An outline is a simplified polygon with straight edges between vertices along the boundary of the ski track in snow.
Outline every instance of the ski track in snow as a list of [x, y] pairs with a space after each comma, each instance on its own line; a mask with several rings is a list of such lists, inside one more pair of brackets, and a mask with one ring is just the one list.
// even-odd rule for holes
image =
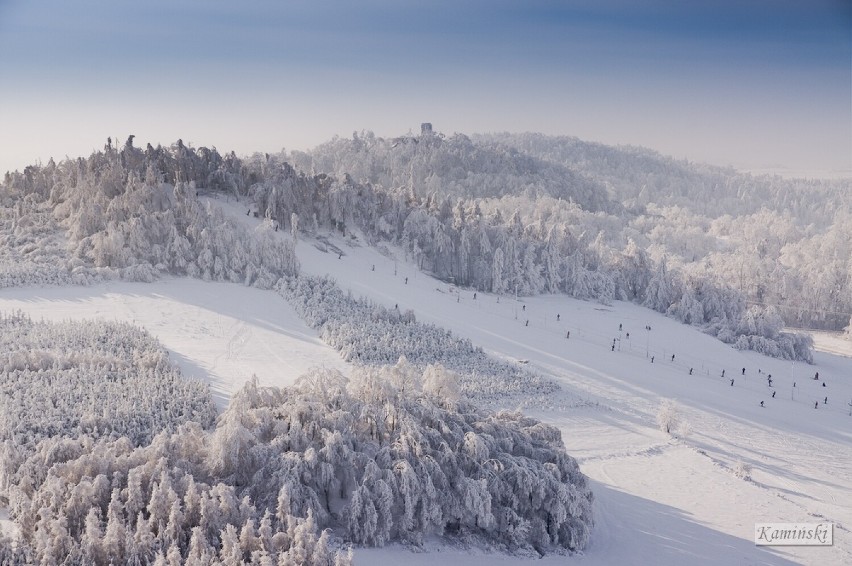
[[[520, 557], [450, 546], [439, 540], [427, 540], [425, 552], [414, 553], [396, 544], [384, 549], [357, 549], [356, 560], [362, 564], [524, 564], [534, 560], [537, 564], [852, 564], [852, 420], [847, 403], [852, 401], [852, 345], [836, 336], [817, 341], [816, 365], [795, 364], [736, 350], [649, 310], [619, 301], [609, 307], [556, 295], [516, 299], [456, 289], [378, 251], [330, 236], [329, 242], [345, 254], [324, 253], [309, 241], [300, 241], [296, 250], [305, 273], [331, 275], [344, 287], [386, 306], [413, 309], [418, 319], [445, 327], [504, 360], [527, 360], [532, 368], [562, 385], [565, 397], [586, 400], [585, 406], [550, 405], [526, 409], [528, 413], [560, 428], [567, 449], [591, 481], [595, 496], [596, 524], [589, 549], [575, 556]], [[348, 373], [348, 366], [276, 294], [229, 284], [171, 278], [151, 284], [113, 282], [92, 287], [0, 289], [0, 311], [22, 310], [35, 318], [54, 319], [105, 317], [141, 324], [162, 342], [187, 376], [208, 380], [219, 407], [254, 373], [263, 385], [286, 385], [311, 366], [324, 365]], [[753, 541], [754, 522], [813, 522], [834, 521], [834, 547], [755, 547]], [[661, 398], [675, 398], [690, 431], [673, 439], [656, 429], [655, 414]], [[254, 228], [260, 221], [245, 216], [244, 208], [214, 200], [234, 218]], [[751, 481], [740, 480], [731, 471], [738, 461], [752, 465]], [[827, 394], [831, 404], [812, 407]], [[768, 388], [765, 377], [773, 373], [773, 389]], [[819, 383], [810, 379], [816, 370], [823, 376]]]

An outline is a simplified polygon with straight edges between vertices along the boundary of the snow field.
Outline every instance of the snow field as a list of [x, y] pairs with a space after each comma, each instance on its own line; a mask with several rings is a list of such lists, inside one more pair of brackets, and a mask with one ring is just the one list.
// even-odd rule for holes
[[[673, 490], [666, 499], [675, 508], [700, 515], [712, 534], [723, 534], [736, 540], [728, 563], [756, 560], [778, 563], [784, 557], [808, 563], [818, 555], [821, 563], [848, 563], [852, 558], [848, 525], [852, 524], [852, 456], [849, 408], [852, 393], [850, 360], [818, 352], [813, 366], [768, 358], [753, 352], [742, 352], [645, 308], [618, 302], [610, 307], [554, 295], [529, 298], [498, 297], [454, 288], [420, 273], [401, 259], [385, 256], [368, 247], [336, 242], [345, 254], [340, 258], [304, 241], [296, 247], [303, 272], [330, 274], [343, 286], [387, 306], [412, 309], [419, 320], [435, 323], [471, 340], [491, 354], [525, 362], [561, 383], [567, 391], [601, 407], [551, 412], [529, 410], [530, 414], [560, 428], [569, 454], [579, 459], [583, 471], [601, 484], [653, 502], [667, 489]], [[830, 549], [792, 548], [756, 549], [751, 541], [755, 521], [835, 521], [835, 545]], [[647, 518], [623, 512], [616, 519], [606, 513], [607, 490], [598, 490], [600, 524], [585, 558], [610, 564], [614, 549], [601, 542], [617, 535], [606, 525], [616, 523], [619, 531], [641, 529]], [[654, 456], [654, 447], [671, 441], [656, 429], [654, 417], [662, 398], [675, 398], [688, 429], [673, 455]], [[699, 544], [693, 552], [708, 563], [725, 562], [725, 554]], [[594, 448], [602, 430], [634, 430], [613, 440], [607, 448]], [[631, 543], [664, 561], [667, 546], [636, 540]], [[669, 478], [674, 474], [697, 474], [696, 482], [705, 482], [700, 493], [686, 480], [674, 486]], [[751, 483], [735, 477], [733, 471], [739, 461], [752, 466]], [[608, 459], [603, 468], [585, 460], [584, 447]], [[575, 418], [598, 423], [584, 433]], [[767, 375], [773, 374], [773, 388], [768, 387]], [[820, 370], [820, 382], [811, 379]]]
[[318, 339], [315, 332], [303, 323], [288, 304], [274, 294], [236, 284], [212, 283], [189, 279], [166, 279], [152, 283], [113, 282], [89, 287], [6, 288], [0, 292], [0, 311], [12, 312], [20, 309], [35, 319], [53, 320], [102, 318], [135, 323], [147, 329], [168, 349], [185, 376], [207, 380], [218, 407], [224, 409], [230, 396], [255, 374], [261, 385], [283, 386], [291, 384], [311, 367], [322, 366], [349, 374], [349, 367], [333, 350]]

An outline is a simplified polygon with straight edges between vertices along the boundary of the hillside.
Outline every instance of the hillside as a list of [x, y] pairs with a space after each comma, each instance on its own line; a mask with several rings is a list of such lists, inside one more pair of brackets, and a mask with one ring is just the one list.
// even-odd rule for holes
[[[555, 296], [516, 300], [485, 294], [451, 288], [417, 271], [415, 266], [362, 245], [332, 239], [344, 254], [329, 252], [328, 244], [309, 240], [295, 245], [304, 272], [333, 275], [342, 285], [389, 308], [412, 309], [418, 318], [435, 322], [469, 338], [495, 356], [529, 367], [557, 382], [564, 392], [549, 405], [525, 410], [559, 427], [566, 447], [592, 479], [597, 521], [590, 545], [579, 560], [593, 565], [635, 560], [664, 564], [736, 562], [809, 563], [818, 552], [820, 563], [839, 564], [849, 561], [848, 512], [841, 503], [850, 497], [848, 437], [844, 432], [849, 418], [841, 399], [852, 396], [852, 386], [842, 378], [850, 373], [849, 359], [817, 352], [815, 365], [791, 364], [736, 350], [649, 310], [621, 302], [607, 306]], [[188, 359], [184, 371], [209, 379], [218, 372], [208, 355], [224, 348], [216, 319], [222, 318], [224, 331], [243, 321], [247, 347], [254, 348], [275, 338], [310, 334], [268, 308], [281, 299], [269, 292], [257, 291], [265, 316], [248, 307], [235, 311], [231, 301], [204, 300], [204, 311], [182, 307], [227, 292], [221, 284], [188, 281], [113, 289], [101, 303], [76, 298], [74, 288], [20, 290], [0, 307], [29, 309], [36, 315], [52, 311], [63, 318], [88, 317], [95, 313], [138, 319], [145, 312], [143, 324]], [[816, 520], [814, 516], [835, 522], [835, 546], [829, 549], [758, 549], [751, 540], [754, 521]], [[430, 538], [422, 555], [400, 548], [355, 551], [355, 562], [392, 561], [416, 564], [433, 562], [437, 552], [446, 563], [526, 563], [524, 559], [449, 548]], [[662, 398], [675, 398], [685, 426], [672, 437], [658, 431], [654, 420]], [[242, 376], [255, 372], [265, 382], [277, 379], [278, 367], [260, 356], [239, 355]], [[170, 307], [126, 309], [138, 296], [170, 297]], [[290, 357], [315, 356], [308, 341], [280, 342]], [[828, 384], [829, 404], [814, 411], [811, 401], [825, 390], [810, 378], [816, 370]], [[167, 339], [175, 326], [170, 311], [183, 322], [180, 340]], [[750, 467], [750, 482], [734, 475], [739, 463]], [[772, 373], [778, 398], [773, 400], [763, 375]], [[248, 226], [257, 222], [233, 206], [231, 210]], [[721, 375], [721, 368], [737, 376], [733, 389]], [[655, 523], [657, 536], [642, 533], [649, 522]], [[802, 394], [790, 399], [794, 378]], [[261, 339], [259, 332], [265, 325], [272, 333]], [[613, 338], [619, 339], [617, 351], [609, 349]], [[736, 375], [742, 367], [748, 369], [745, 377]], [[64, 292], [72, 299], [57, 302]]]
[[[580, 251], [579, 267], [596, 274], [605, 265], [617, 299], [645, 300], [643, 289], [630, 288], [617, 273], [617, 256], [635, 256], [630, 241], [648, 256], [640, 261], [658, 264], [663, 260], [680, 274], [674, 286], [682, 288], [665, 306], [650, 306], [664, 311], [677, 301], [684, 288], [697, 288], [699, 280], [733, 289], [751, 305], [774, 306], [789, 325], [839, 330], [849, 323], [852, 302], [848, 279], [852, 192], [851, 180], [808, 180], [741, 174], [734, 170], [677, 160], [644, 148], [608, 146], [575, 138], [525, 134], [452, 135], [426, 134], [389, 139], [377, 138], [368, 132], [353, 136], [352, 140], [336, 139], [305, 153], [293, 152], [280, 156], [305, 172], [345, 176], [379, 189], [421, 199], [429, 198], [439, 220], [448, 218], [451, 209], [481, 210], [493, 224], [492, 216], [552, 246], [555, 237], [565, 255]], [[581, 298], [586, 294], [607, 299], [606, 285], [597, 284], [590, 290], [559, 286], [560, 290]], [[453, 224], [444, 226], [456, 251], [466, 246], [452, 229], [464, 225], [465, 216], [455, 211]], [[434, 263], [429, 266], [440, 278], [468, 282], [458, 274], [443, 272], [435, 252], [426, 251]], [[537, 250], [535, 263], [548, 279], [550, 273], [544, 252]], [[467, 186], [500, 188], [476, 194]], [[605, 205], [591, 199], [590, 193], [607, 200]], [[535, 285], [523, 280], [524, 294]], [[390, 237], [402, 243], [405, 234]], [[468, 230], [475, 241], [476, 230]]]
[[[507, 135], [505, 140], [426, 133], [387, 141], [365, 134], [332, 141], [310, 154], [255, 155], [244, 159], [178, 143], [168, 148], [107, 147], [86, 159], [66, 160], [7, 175], [0, 190], [0, 310], [60, 321], [98, 317], [141, 325], [169, 350], [169, 364], [210, 384], [211, 401], [224, 410], [215, 424], [186, 424], [146, 445], [133, 446], [104, 424], [67, 441], [46, 437], [36, 448], [62, 461], [4, 487], [18, 536], [27, 539], [29, 551], [0, 546], [12, 562], [64, 553], [106, 564], [106, 556], [196, 555], [206, 561], [304, 555], [323, 565], [346, 543], [388, 548], [355, 552], [365, 560], [417, 561], [402, 544], [440, 553], [455, 562], [498, 559], [510, 562], [583, 551], [582, 560], [605, 564], [636, 559], [671, 565], [690, 561], [728, 561], [848, 563], [851, 486], [848, 423], [852, 398], [846, 342], [837, 332], [816, 351], [811, 336], [786, 330], [785, 323], [841, 327], [849, 321], [849, 210], [830, 193], [842, 184], [815, 185], [812, 195], [778, 178], [756, 183], [733, 172], [674, 162], [644, 150], [601, 148], [565, 139]], [[751, 540], [753, 523], [812, 519], [835, 524], [834, 548], [757, 549]], [[766, 200], [763, 208], [690, 206], [699, 180], [717, 178]], [[54, 379], [32, 372], [69, 354], [22, 355], [23, 341], [3, 361], [7, 379]], [[785, 186], [808, 211], [837, 209], [832, 223], [819, 227], [783, 207]], [[87, 513], [53, 496], [81, 483], [94, 505]], [[660, 201], [642, 204], [630, 189], [648, 167], [658, 171], [645, 193]], [[40, 387], [24, 388], [15, 402], [43, 404]], [[84, 414], [81, 422], [107, 423], [117, 413], [107, 402], [103, 414]], [[223, 510], [212, 519], [197, 514], [196, 497]], [[643, 528], [655, 520], [674, 542], [662, 543]], [[331, 168], [370, 164], [359, 173], [315, 170], [320, 163]], [[6, 445], [4, 467], [12, 471], [19, 456]], [[71, 534], [45, 539], [37, 533], [61, 531], [66, 520]], [[135, 528], [139, 539], [119, 541]], [[82, 478], [100, 468], [91, 485]], [[80, 325], [81, 337], [98, 326]]]
[[[279, 274], [296, 271], [290, 251], [272, 249], [262, 241], [255, 249], [245, 235], [216, 229], [224, 221], [193, 204], [200, 191], [248, 198], [248, 212], [270, 219], [269, 232], [280, 228], [310, 234], [323, 230], [361, 233], [372, 244], [387, 243], [402, 247], [420, 268], [443, 280], [484, 291], [525, 295], [555, 292], [597, 301], [630, 300], [701, 328], [728, 343], [790, 359], [809, 360], [808, 340], [781, 331], [782, 324], [839, 330], [848, 324], [850, 310], [848, 209], [842, 182], [828, 183], [813, 191], [789, 191], [793, 185], [781, 179], [763, 179], [774, 195], [797, 194], [809, 204], [822, 203], [822, 213], [835, 215], [821, 226], [780, 205], [753, 213], [733, 207], [720, 217], [705, 216], [686, 207], [668, 204], [672, 197], [659, 193], [660, 203], [637, 207], [627, 203], [603, 208], [562, 193], [580, 186], [568, 177], [544, 181], [556, 165], [500, 145], [430, 134], [411, 139], [418, 150], [400, 155], [398, 142], [369, 137], [330, 142], [311, 154], [256, 155], [244, 160], [205, 148], [193, 149], [179, 141], [170, 148], [134, 148], [132, 137], [120, 148], [110, 144], [87, 160], [67, 161], [8, 175], [4, 183], [7, 205], [3, 229], [18, 231], [4, 238], [12, 255], [39, 265], [41, 279], [102, 280], [106, 275], [147, 281], [164, 272], [221, 280], [254, 282], [269, 288]], [[394, 184], [407, 175], [408, 185], [389, 187], [341, 172], [315, 172], [316, 161], [339, 165], [373, 160]], [[672, 170], [663, 186], [687, 184], [693, 201], [702, 169], [657, 157], [657, 166]], [[51, 265], [31, 246], [42, 239], [61, 259], [64, 269]], [[464, 186], [502, 186], [498, 196], [471, 197]], [[62, 228], [71, 240], [64, 252], [45, 238]], [[13, 261], [0, 277], [13, 283], [22, 279], [21, 265]], [[725, 182], [745, 195], [752, 190], [736, 174]], [[641, 176], [650, 157], [644, 157], [629, 174]], [[287, 159], [312, 167], [310, 175], [289, 164]], [[484, 170], [495, 182], [475, 180]], [[627, 152], [611, 149], [615, 163]], [[26, 238], [18, 224], [26, 216]], [[590, 180], [600, 166], [582, 174]], [[557, 137], [549, 142], [558, 149], [561, 142]], [[685, 181], [677, 174], [692, 171]], [[832, 190], [842, 197], [827, 198]]]

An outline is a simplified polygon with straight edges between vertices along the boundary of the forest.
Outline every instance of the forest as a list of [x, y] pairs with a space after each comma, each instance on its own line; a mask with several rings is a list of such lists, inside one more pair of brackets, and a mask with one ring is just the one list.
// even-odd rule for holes
[[[367, 132], [345, 139], [336, 138], [308, 152], [258, 154], [245, 158], [178, 142], [168, 147], [135, 148], [132, 135], [123, 145], [112, 143], [87, 158], [67, 159], [6, 174], [0, 193], [0, 233], [7, 258], [0, 285], [16, 285], [26, 281], [87, 284], [110, 278], [149, 280], [165, 272], [272, 288], [280, 277], [299, 272], [290, 241], [272, 236], [276, 230], [315, 236], [325, 230], [399, 247], [425, 272], [462, 287], [509, 295], [559, 293], [604, 303], [622, 299], [638, 303], [700, 328], [727, 343], [779, 357], [810, 361], [811, 349], [807, 336], [783, 331], [784, 326], [840, 330], [849, 324], [852, 307], [852, 217], [848, 181], [790, 181], [775, 177], [753, 177], [730, 170], [686, 163], [637, 148], [617, 148], [533, 134], [473, 136], [427, 133], [384, 139]], [[269, 220], [253, 236], [215, 208], [202, 207], [197, 197], [202, 193], [244, 199], [248, 212]]]
[[419, 546], [427, 535], [444, 535], [463, 542], [538, 555], [579, 550], [586, 546], [592, 528], [591, 493], [575, 460], [565, 453], [559, 430], [516, 412], [488, 412], [462, 398], [457, 375], [436, 364], [420, 369], [404, 361], [359, 369], [350, 380], [337, 371], [315, 368], [286, 389], [259, 387], [256, 380], [247, 383], [218, 418], [207, 386], [182, 377], [158, 343], [145, 332], [129, 325], [98, 322], [38, 323], [16, 313], [0, 317], [3, 355], [0, 359], [0, 498], [18, 529], [14, 542], [0, 533], [0, 563], [171, 564], [300, 564], [343, 566], [352, 562], [345, 544], [381, 546], [394, 541]]

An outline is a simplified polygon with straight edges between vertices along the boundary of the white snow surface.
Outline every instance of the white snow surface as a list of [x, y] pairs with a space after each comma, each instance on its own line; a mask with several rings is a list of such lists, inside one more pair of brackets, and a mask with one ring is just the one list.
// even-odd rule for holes
[[[595, 493], [596, 525], [589, 548], [577, 556], [517, 557], [450, 546], [432, 539], [420, 553], [399, 546], [355, 551], [358, 564], [548, 564], [852, 564], [852, 406], [852, 347], [839, 340], [832, 342], [833, 353], [817, 352], [813, 366], [737, 351], [713, 338], [646, 309], [620, 301], [610, 306], [555, 296], [516, 299], [460, 290], [420, 273], [402, 258], [337, 237], [329, 242], [343, 253], [342, 258], [327, 245], [310, 240], [298, 242], [297, 251], [304, 273], [332, 275], [342, 287], [391, 307], [413, 309], [419, 321], [435, 323], [471, 340], [496, 357], [525, 362], [562, 385], [568, 395], [587, 400], [586, 405], [525, 411], [560, 428], [568, 453], [577, 458]], [[51, 319], [103, 317], [137, 322], [159, 338], [188, 375], [208, 379], [220, 406], [253, 373], [265, 384], [287, 384], [313, 364], [347, 370], [346, 364], [309, 329], [277, 294], [232, 285], [180, 279], [148, 284], [113, 283], [91, 287], [0, 289], [0, 309]], [[755, 522], [821, 522], [834, 522], [833, 547], [756, 547], [753, 540]], [[661, 400], [675, 399], [685, 425], [672, 436], [660, 432], [654, 419]], [[255, 225], [260, 221], [245, 216], [243, 207], [217, 203], [244, 222]], [[752, 467], [750, 482], [736, 477], [732, 470], [739, 461]]]
[[100, 318], [130, 322], [142, 326], [158, 338], [185, 376], [198, 378], [209, 382], [214, 400], [220, 409], [225, 407], [230, 396], [255, 374], [261, 385], [283, 386], [291, 384], [310, 367], [323, 366], [338, 369], [348, 375], [348, 366], [335, 351], [320, 340], [314, 330], [306, 326], [287, 303], [273, 293], [228, 283], [213, 283], [188, 279], [166, 279], [152, 283], [113, 282], [87, 287], [12, 288], [0, 290], [0, 311], [24, 311], [34, 319], [56, 320]]
[[[502, 297], [462, 290], [424, 275], [405, 262], [365, 246], [335, 241], [344, 254], [323, 252], [309, 241], [296, 247], [303, 272], [332, 275], [343, 286], [383, 304], [413, 310], [419, 320], [442, 325], [482, 346], [493, 355], [524, 361], [561, 384], [567, 390], [592, 402], [590, 407], [528, 413], [560, 428], [568, 452], [579, 460], [582, 471], [590, 477], [596, 498], [596, 528], [591, 545], [577, 561], [586, 564], [852, 564], [852, 416], [851, 359], [817, 351], [814, 366], [774, 359], [752, 352], [743, 352], [648, 309], [621, 301], [609, 306], [557, 296], [524, 298]], [[756, 522], [821, 522], [834, 522], [834, 547], [755, 547], [753, 539]], [[487, 555], [479, 558], [445, 548], [425, 555], [396, 554], [390, 550], [364, 551], [375, 563], [427, 563], [438, 559], [446, 563], [519, 563], [517, 559]], [[662, 398], [676, 399], [687, 427], [672, 438], [656, 429], [655, 416]], [[732, 470], [739, 461], [752, 466], [751, 482], [737, 478]], [[550, 557], [543, 562], [564, 563], [564, 558]]]

